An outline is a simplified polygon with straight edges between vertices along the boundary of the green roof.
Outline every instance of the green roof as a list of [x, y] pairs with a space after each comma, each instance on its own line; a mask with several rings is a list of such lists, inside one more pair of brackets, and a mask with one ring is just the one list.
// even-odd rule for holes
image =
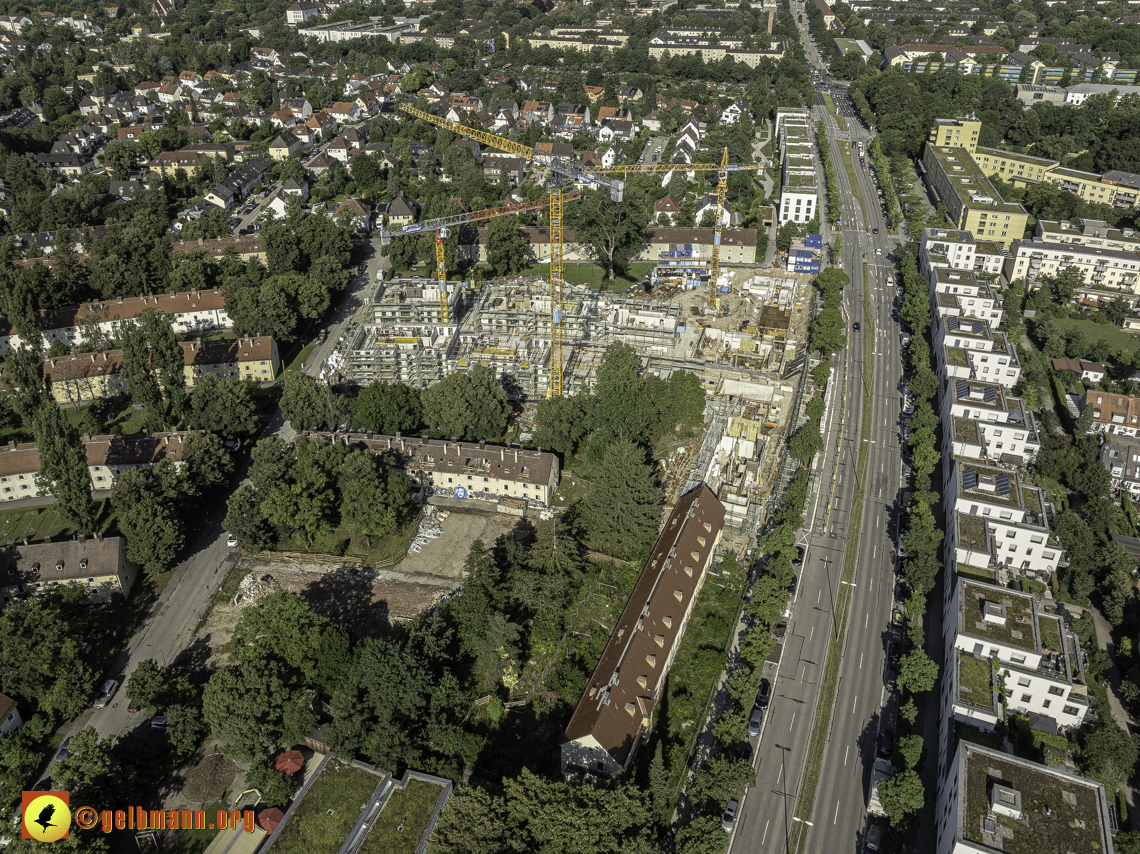
[[980, 433], [977, 422], [973, 419], [954, 417], [954, 424], [955, 440], [961, 442], [968, 442], [976, 444], [980, 444]]
[[[988, 638], [994, 642], [1031, 651], [1038, 650], [1032, 601], [1032, 596], [1007, 589], [960, 579], [960, 631], [970, 636]], [[984, 603], [992, 603], [1003, 606], [1005, 614], [1004, 624], [985, 620]]]
[[[927, 150], [935, 159], [947, 177], [951, 189], [958, 197], [960, 204], [971, 210], [981, 210], [1004, 213], [1027, 215], [1025, 208], [1019, 204], [1006, 202], [990, 180], [972, 158], [967, 150], [962, 148], [950, 148], [928, 145]], [[938, 181], [935, 186], [940, 190], [944, 187], [944, 182]], [[981, 201], [980, 197], [993, 198], [992, 202]]]
[[[1099, 795], [1100, 787], [1093, 782], [1058, 772], [1038, 764], [960, 742], [965, 768], [961, 786], [965, 809], [960, 819], [962, 837], [980, 848], [1001, 851], [1005, 854], [1043, 854], [1055, 852], [1104, 852], [1103, 841], [1106, 835]], [[1021, 820], [991, 812], [990, 791], [995, 782], [1021, 793]], [[997, 838], [986, 833], [986, 819], [991, 819], [1000, 833]]]
[[959, 543], [965, 547], [977, 550], [984, 550], [986, 546], [986, 531], [985, 522], [982, 517], [958, 513], [958, 533]]
[[958, 650], [958, 702], [986, 709], [993, 709], [994, 704], [992, 678], [992, 669], [990, 660], [964, 651]]
[[980, 154], [990, 155], [1027, 163], [1048, 168], [1059, 166], [1059, 161], [1054, 159], [1038, 157], [1026, 154], [989, 147], [983, 146], [977, 146], [975, 151]]

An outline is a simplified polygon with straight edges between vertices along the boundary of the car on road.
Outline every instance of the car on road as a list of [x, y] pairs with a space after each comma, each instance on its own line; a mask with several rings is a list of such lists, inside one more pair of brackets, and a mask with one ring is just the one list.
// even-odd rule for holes
[[762, 678], [760, 685], [759, 692], [757, 696], [756, 703], [756, 708], [766, 708], [769, 704], [771, 693], [771, 683], [767, 678]]
[[876, 255], [882, 256], [882, 249], [880, 248], [876, 248]]
[[877, 235], [879, 233], [879, 229], [877, 228], [873, 228], [872, 231], [874, 235]]
[[100, 688], [100, 692], [94, 704], [95, 708], [104, 708], [108, 703], [115, 692], [119, 684], [117, 680], [109, 679], [104, 682]]
[[763, 708], [755, 708], [752, 713], [747, 729], [749, 737], [755, 737], [759, 735], [762, 727], [764, 712]]
[[239, 541], [237, 537], [231, 534], [227, 534], [227, 548], [235, 548], [239, 545]]
[[878, 746], [879, 755], [885, 757], [890, 757], [893, 750], [893, 733], [889, 730], [884, 730], [879, 733]]
[[882, 843], [883, 829], [879, 823], [873, 823], [868, 829], [865, 846], [866, 852], [879, 852]]
[[897, 643], [892, 642], [889, 647], [888, 654], [888, 660], [892, 666], [897, 665], [901, 657], [901, 646]]
[[856, 322], [853, 323], [852, 327], [853, 331], [858, 332], [860, 331], [861, 327], [860, 323], [856, 321]]
[[733, 831], [739, 807], [739, 801], [736, 799], [730, 799], [727, 804], [721, 819], [721, 826], [726, 832], [730, 833]]
[[753, 756], [754, 752], [752, 744], [746, 740], [742, 742], [739, 754], [739, 758], [750, 762]]

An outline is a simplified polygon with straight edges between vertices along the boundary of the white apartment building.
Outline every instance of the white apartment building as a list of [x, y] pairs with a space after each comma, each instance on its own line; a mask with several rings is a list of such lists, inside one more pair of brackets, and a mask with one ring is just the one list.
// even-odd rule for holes
[[[122, 297], [101, 302], [67, 306], [39, 312], [39, 321], [42, 332], [42, 347], [46, 352], [53, 340], [59, 340], [69, 347], [86, 341], [87, 330], [97, 328], [107, 339], [118, 339], [120, 323], [139, 317], [147, 309], [170, 316], [174, 332], [178, 335], [200, 334], [232, 326], [225, 308], [224, 297], [218, 289], [207, 291], [194, 291], [135, 297]], [[0, 317], [0, 355], [25, 343], [7, 318]]]
[[936, 854], [995, 854], [1002, 851], [1059, 852], [1093, 852], [1113, 854], [1113, 823], [1103, 785], [1091, 779], [961, 740], [952, 758], [941, 765], [936, 808]]
[[950, 616], [956, 614], [956, 630], [947, 637], [946, 661], [953, 678], [944, 680], [943, 710], [958, 719], [987, 728], [984, 721], [970, 721], [971, 698], [979, 691], [961, 691], [963, 685], [977, 688], [981, 673], [969, 673], [975, 662], [961, 660], [961, 656], [972, 656], [993, 665], [992, 672], [1002, 682], [1008, 713], [1020, 714], [1047, 731], [1079, 726], [1090, 708], [1086, 685], [1073, 679], [1079, 674], [1079, 644], [1068, 630], [1061, 616], [1043, 612], [1035, 595], [959, 577], [951, 604]]
[[941, 421], [949, 431], [953, 456], [980, 460], [997, 460], [1012, 465], [1026, 465], [1032, 462], [1040, 449], [1040, 436], [1033, 416], [1020, 399], [1012, 396], [1000, 385], [957, 379], [949, 380], [942, 394]]
[[993, 331], [988, 322], [976, 317], [943, 316], [937, 315], [932, 328], [936, 369], [945, 380], [966, 379], [996, 383], [1007, 389], [1013, 388], [1019, 380], [1021, 367], [1013, 346], [1001, 331]]
[[929, 277], [936, 314], [940, 317], [976, 317], [986, 321], [993, 327], [999, 326], [1002, 319], [1002, 298], [988, 283], [978, 280], [976, 272], [969, 269], [955, 269], [935, 266], [930, 269]]
[[777, 125], [776, 129], [782, 166], [781, 195], [777, 214], [778, 226], [789, 222], [807, 223], [818, 214], [819, 192], [815, 160], [814, 135], [808, 114], [802, 110], [781, 111], [777, 112]]
[[1024, 279], [1028, 284], [1042, 276], [1053, 278], [1071, 266], [1081, 271], [1085, 283], [1099, 289], [1140, 292], [1140, 254], [1135, 251], [1107, 249], [1071, 243], [1054, 243], [1014, 240], [1003, 272], [1009, 281]]
[[1140, 252], [1140, 238], [1133, 229], [1117, 229], [1110, 226], [1103, 220], [1077, 219], [1076, 223], [1044, 220], [1038, 220], [1034, 236], [1034, 242], [1076, 244], [1094, 248]]
[[[1021, 482], [1017, 471], [966, 460], [945, 460], [944, 506], [948, 522], [946, 547], [948, 559], [952, 554], [956, 563], [976, 567], [986, 575], [998, 570], [1016, 575], [1043, 576], [1051, 575], [1063, 553], [1059, 541], [1050, 529], [1048, 518], [1049, 504], [1039, 488]], [[947, 588], [953, 585], [953, 573], [946, 573]]]
[[978, 242], [970, 231], [953, 229], [925, 228], [920, 246], [919, 261], [919, 270], [929, 278], [931, 269], [938, 267], [966, 270], [972, 270], [977, 273], [1001, 274], [1005, 257], [999, 244], [986, 241]]

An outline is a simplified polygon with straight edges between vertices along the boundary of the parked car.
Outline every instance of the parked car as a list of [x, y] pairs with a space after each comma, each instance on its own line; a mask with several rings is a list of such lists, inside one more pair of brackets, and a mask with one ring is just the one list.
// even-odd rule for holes
[[139, 706], [136, 701], [128, 699], [128, 703], [127, 712], [132, 713], [139, 711]]
[[742, 742], [739, 754], [739, 758], [747, 761], [751, 761], [754, 751], [751, 743], [746, 740]]
[[118, 686], [118, 682], [112, 678], [104, 682], [100, 688], [100, 692], [95, 702], [95, 708], [104, 708], [114, 694]]
[[734, 829], [739, 803], [737, 799], [730, 799], [727, 804], [721, 820], [721, 826], [726, 832], [731, 833]]
[[769, 704], [771, 692], [771, 682], [764, 677], [761, 681], [759, 690], [756, 701], [756, 708], [766, 708]]
[[167, 718], [163, 715], [152, 717], [150, 723], [151, 729], [162, 730], [166, 730], [168, 727]]
[[749, 737], [755, 737], [759, 735], [762, 727], [764, 712], [763, 708], [755, 708], [752, 713], [747, 729]]
[[237, 537], [231, 534], [227, 535], [227, 548], [235, 548], [239, 545], [239, 541]]
[[893, 750], [893, 733], [889, 730], [882, 730], [879, 734], [878, 749], [879, 755], [889, 758]]
[[792, 565], [797, 566], [801, 566], [805, 553], [804, 547], [796, 546], [796, 556], [791, 560]]

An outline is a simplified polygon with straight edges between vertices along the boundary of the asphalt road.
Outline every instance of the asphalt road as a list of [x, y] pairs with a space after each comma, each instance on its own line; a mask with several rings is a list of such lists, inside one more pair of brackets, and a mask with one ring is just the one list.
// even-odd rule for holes
[[[848, 346], [838, 361], [844, 368], [833, 372], [822, 428], [826, 448], [814, 461], [805, 524], [797, 540], [805, 549], [781, 660], [763, 730], [755, 753], [756, 784], [746, 795], [729, 850], [741, 854], [784, 852], [794, 827], [794, 813], [819, 698], [819, 690], [830, 634], [834, 631], [833, 608], [840, 591], [840, 578], [856, 485], [854, 470], [857, 453], [855, 438], [861, 420], [863, 368], [862, 332], [853, 332], [849, 324], [863, 318], [862, 266], [849, 261], [845, 252], [843, 267], [852, 278], [852, 286], [844, 290], [844, 305], [849, 327]], [[856, 215], [845, 208], [844, 218]]]
[[[850, 185], [845, 167], [836, 169], [843, 201], [843, 267], [850, 272], [866, 261], [870, 290], [870, 322], [864, 321], [864, 332], [874, 335], [871, 433], [861, 438], [869, 445], [865, 482], [857, 485], [865, 497], [859, 528], [861, 532], [848, 627], [830, 736], [824, 754], [823, 769], [810, 828], [804, 828], [802, 850], [862, 854], [867, 823], [867, 789], [881, 729], [893, 730], [897, 711], [894, 693], [884, 686], [889, 642], [897, 637], [891, 633], [891, 616], [895, 595], [894, 550], [903, 480], [901, 452], [902, 386], [901, 328], [896, 320], [896, 276], [892, 258], [898, 237], [889, 233], [879, 205], [876, 186], [871, 171], [856, 167], [856, 179], [867, 203], [866, 220]], [[834, 161], [839, 165], [840, 147], [850, 148], [850, 140], [871, 138], [859, 126], [849, 122], [849, 133], [841, 133], [835, 120], [827, 117]], [[816, 108], [821, 118], [827, 110]]]

